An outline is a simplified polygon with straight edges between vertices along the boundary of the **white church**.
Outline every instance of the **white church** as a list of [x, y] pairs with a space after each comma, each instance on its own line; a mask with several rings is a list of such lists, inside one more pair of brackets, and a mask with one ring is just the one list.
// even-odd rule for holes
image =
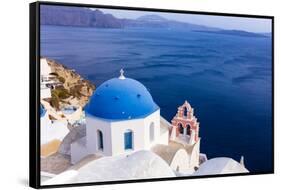
[[76, 163], [88, 154], [100, 154], [104, 156], [112, 156], [124, 154], [129, 154], [135, 151], [142, 150], [148, 150], [154, 145], [159, 144], [168, 145], [169, 137], [169, 130], [164, 130], [160, 128], [160, 109], [154, 101], [151, 95], [143, 84], [135, 80], [124, 76], [124, 71], [121, 69], [119, 78], [114, 78], [107, 81], [100, 85], [96, 90], [85, 109], [86, 115], [86, 136], [71, 144], [71, 162]]

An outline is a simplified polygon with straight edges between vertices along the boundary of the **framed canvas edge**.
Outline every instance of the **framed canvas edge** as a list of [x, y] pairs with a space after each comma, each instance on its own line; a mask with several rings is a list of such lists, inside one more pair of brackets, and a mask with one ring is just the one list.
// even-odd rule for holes
[[[29, 126], [29, 186], [37, 189], [40, 188], [74, 187], [80, 186], [103, 185], [131, 183], [144, 182], [152, 182], [174, 180], [199, 179], [204, 178], [229, 177], [240, 176], [247, 176], [269, 174], [275, 174], [275, 153], [274, 141], [275, 137], [274, 128], [275, 125], [274, 116], [274, 75], [274, 16], [264, 15], [241, 14], [199, 11], [179, 10], [137, 7], [116, 6], [108, 5], [101, 5], [77, 3], [54, 2], [44, 1], [38, 1], [29, 4], [29, 38], [30, 42], [29, 49], [29, 72]], [[235, 173], [231, 174], [222, 174], [198, 176], [189, 176], [166, 178], [139, 179], [133, 180], [108, 181], [100, 182], [79, 183], [67, 184], [41, 185], [40, 180], [40, 117], [39, 113], [40, 103], [40, 62], [40, 5], [70, 6], [79, 7], [86, 7], [112, 9], [124, 10], [147, 11], [164, 12], [177, 13], [207, 15], [222, 16], [239, 17], [254, 18], [271, 19], [271, 23], [272, 67], [272, 120], [272, 171], [268, 172]]]
[[40, 25], [39, 14], [39, 2], [29, 3], [29, 64], [29, 183], [30, 187], [36, 188], [40, 188], [40, 118], [39, 114], [40, 96], [40, 64], [38, 64], [40, 59], [40, 50], [39, 29]]

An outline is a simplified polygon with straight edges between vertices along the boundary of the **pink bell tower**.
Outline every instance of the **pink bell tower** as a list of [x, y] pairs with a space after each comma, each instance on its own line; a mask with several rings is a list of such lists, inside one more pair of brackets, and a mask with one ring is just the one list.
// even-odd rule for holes
[[179, 139], [183, 140], [188, 144], [192, 144], [196, 143], [199, 139], [199, 122], [197, 122], [197, 118], [193, 115], [194, 111], [190, 104], [186, 101], [185, 101], [183, 105], [178, 107], [178, 109], [177, 113], [174, 117], [171, 122], [172, 123], [172, 127], [170, 140], [174, 140]]

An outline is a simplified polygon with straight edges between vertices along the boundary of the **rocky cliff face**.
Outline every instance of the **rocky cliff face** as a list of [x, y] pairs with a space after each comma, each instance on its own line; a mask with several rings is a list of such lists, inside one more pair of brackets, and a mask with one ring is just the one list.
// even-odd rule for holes
[[53, 97], [49, 100], [51, 105], [57, 109], [59, 109], [65, 106], [70, 106], [68, 105], [79, 107], [79, 106], [84, 107], [87, 103], [90, 97], [94, 91], [95, 89], [95, 85], [94, 85], [89, 81], [84, 79], [78, 74], [74, 71], [55, 61], [47, 58], [47, 61], [51, 68], [52, 73], [50, 74], [52, 75], [54, 79], [53, 80], [58, 82], [60, 84], [51, 90], [52, 96]]

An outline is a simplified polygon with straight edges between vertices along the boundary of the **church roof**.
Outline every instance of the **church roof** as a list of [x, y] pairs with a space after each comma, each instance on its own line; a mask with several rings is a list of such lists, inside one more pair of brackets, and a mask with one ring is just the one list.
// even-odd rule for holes
[[223, 157], [218, 157], [208, 160], [200, 165], [199, 169], [196, 171], [195, 171], [193, 175], [210, 175], [221, 174], [240, 173], [247, 173], [249, 172], [243, 165], [236, 161], [231, 158]]
[[110, 156], [100, 158], [89, 162], [76, 170], [68, 170], [59, 174], [53, 178], [44, 182], [43, 181], [43, 185], [73, 183], [79, 183], [96, 182], [105, 181], [128, 180], [142, 179], [161, 178], [176, 177], [173, 171], [166, 162], [157, 155], [150, 151], [141, 150], [128, 155]]
[[90, 100], [85, 109], [86, 113], [93, 116], [105, 119], [114, 120], [125, 120], [132, 119], [141, 118], [145, 117], [159, 109], [159, 108], [153, 100], [151, 95], [143, 84], [133, 79], [129, 78], [125, 78], [123, 74], [123, 70], [121, 70], [121, 76], [118, 78], [114, 78], [107, 81], [100, 85], [90, 99]]

